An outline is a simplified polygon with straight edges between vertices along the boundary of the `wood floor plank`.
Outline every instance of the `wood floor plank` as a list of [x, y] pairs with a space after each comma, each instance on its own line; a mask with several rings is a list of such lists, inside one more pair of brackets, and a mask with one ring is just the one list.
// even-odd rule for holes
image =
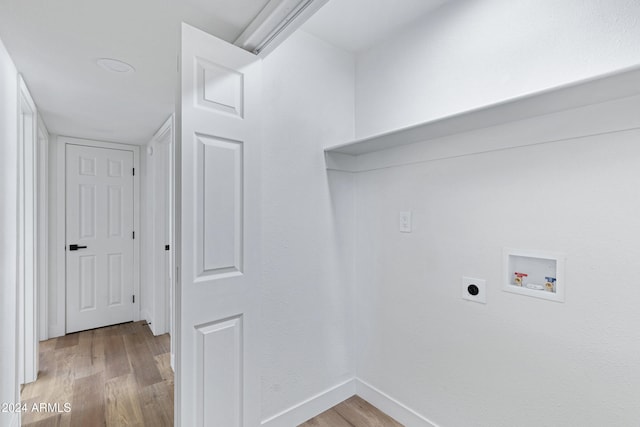
[[28, 423], [29, 427], [62, 427], [62, 414], [58, 414], [34, 422]]
[[358, 396], [353, 396], [330, 409], [300, 425], [299, 427], [380, 427], [405, 427], [392, 418]]
[[147, 342], [151, 350], [153, 355], [156, 356], [161, 354], [170, 353], [170, 338], [169, 334], [165, 334], [154, 337], [150, 330], [149, 331], [150, 339], [147, 339]]
[[105, 370], [104, 340], [97, 336], [95, 329], [79, 335], [80, 336], [75, 361], [74, 370], [76, 378], [80, 378], [94, 374]]
[[368, 402], [357, 396], [354, 396], [341, 403], [334, 408], [342, 417], [348, 421], [355, 427], [404, 427], [389, 416], [373, 406]]
[[[23, 426], [34, 427], [87, 427], [106, 426], [110, 427], [135, 426], [169, 427], [173, 425], [173, 391], [174, 383], [173, 372], [170, 367], [169, 336], [154, 337], [145, 322], [132, 322], [127, 324], [118, 325], [77, 333], [73, 338], [56, 338], [40, 343], [40, 370], [37, 382], [25, 385], [21, 393], [21, 400], [29, 405], [43, 403], [57, 403], [62, 407], [66, 401], [71, 403], [71, 413], [23, 412]], [[153, 383], [141, 388], [130, 361], [136, 366], [149, 365], [153, 368], [144, 368], [138, 375], [142, 383]], [[125, 340], [131, 345], [125, 346]]]
[[315, 417], [300, 425], [299, 427], [353, 427], [353, 425], [343, 418], [336, 410], [332, 408]]
[[108, 380], [105, 385], [106, 409], [106, 425], [113, 426], [127, 426], [143, 427], [144, 423], [138, 393], [137, 384], [133, 374], [129, 374]]
[[165, 383], [169, 383], [173, 386], [174, 376], [173, 370], [170, 365], [170, 353], [166, 353], [164, 354], [158, 355], [154, 357], [156, 364], [161, 375]]
[[173, 422], [174, 412], [173, 385], [166, 384], [164, 381], [159, 383], [153, 384], [140, 390], [139, 396], [143, 418], [146, 425], [155, 426], [172, 426]]
[[53, 338], [53, 339], [42, 341], [39, 344], [39, 349], [40, 353], [51, 351], [54, 351], [56, 347], [57, 342], [57, 338]]
[[123, 337], [118, 335], [107, 335], [104, 339], [104, 348], [106, 372], [106, 378], [109, 379], [128, 374], [131, 372], [131, 368], [124, 344]]
[[22, 398], [21, 403], [26, 409], [22, 414], [23, 424], [27, 423], [30, 425], [46, 426], [51, 425], [56, 426], [60, 425], [60, 414], [39, 409], [40, 402], [46, 402], [45, 398], [38, 396], [30, 398]]
[[62, 348], [74, 346], [78, 344], [79, 337], [79, 333], [75, 333], [67, 335], [57, 338], [56, 347], [56, 349], [60, 349]]
[[[141, 388], [164, 381], [155, 363], [154, 357], [147, 343], [144, 333], [135, 333], [122, 336], [135, 378]], [[148, 362], [153, 361], [153, 363]]]
[[73, 394], [70, 426], [75, 427], [93, 426], [97, 427], [106, 425], [104, 421], [105, 419], [105, 390], [103, 386], [104, 382], [104, 373], [102, 372], [96, 374], [75, 380], [73, 388]]
[[[33, 404], [47, 403], [56, 404], [60, 406], [72, 401], [73, 395], [74, 380], [73, 365], [74, 355], [68, 351], [70, 347], [63, 347], [50, 353], [41, 353], [46, 360], [45, 363], [41, 363], [37, 382], [26, 384], [21, 393], [21, 399], [28, 404], [28, 410], [22, 414], [23, 425], [30, 425], [34, 423], [42, 422], [51, 417], [52, 413], [33, 411], [31, 409]], [[69, 425], [64, 423], [64, 417], [62, 417], [60, 425]]]

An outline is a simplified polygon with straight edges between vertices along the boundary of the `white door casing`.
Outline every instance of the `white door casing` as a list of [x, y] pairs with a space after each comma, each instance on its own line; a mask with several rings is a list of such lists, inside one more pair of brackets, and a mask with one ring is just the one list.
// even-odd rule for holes
[[18, 286], [18, 371], [20, 384], [32, 382], [37, 379], [39, 350], [38, 331], [38, 272], [39, 254], [37, 250], [39, 243], [38, 212], [39, 208], [38, 183], [40, 172], [38, 168], [39, 154], [37, 132], [37, 108], [21, 75], [18, 80], [19, 105], [18, 152], [18, 242], [17, 253], [18, 265], [17, 270]]
[[[134, 247], [133, 240], [134, 223], [133, 180], [133, 153], [128, 151], [67, 144], [66, 149], [66, 263], [67, 267], [66, 322], [66, 332], [69, 333], [133, 320]], [[75, 251], [72, 245], [78, 245], [79, 249]]]
[[159, 287], [158, 297], [156, 303], [159, 308], [157, 319], [160, 323], [160, 328], [164, 333], [169, 332], [169, 314], [170, 310], [169, 305], [170, 300], [169, 295], [171, 287], [171, 275], [172, 271], [171, 264], [171, 235], [170, 222], [172, 218], [170, 201], [171, 196], [170, 153], [172, 147], [169, 134], [158, 145], [157, 157], [158, 164], [163, 172], [158, 178], [158, 188], [156, 194], [154, 214], [156, 223], [158, 228], [156, 247], [157, 249], [156, 253], [158, 269], [156, 270], [157, 277], [156, 281]]
[[261, 61], [256, 56], [183, 23], [182, 29], [181, 74], [181, 101], [177, 116], [179, 194], [177, 199], [179, 232], [178, 264], [180, 268], [180, 278], [176, 295], [178, 338], [176, 360], [176, 425], [187, 427], [197, 426], [254, 427], [260, 424], [259, 325], [260, 231], [260, 153]]
[[38, 189], [37, 187], [38, 207], [37, 211], [38, 219], [38, 275], [37, 280], [39, 327], [39, 341], [43, 341], [49, 339], [48, 330], [48, 275], [49, 271], [48, 248], [49, 250], [48, 229], [49, 205], [48, 201], [49, 193], [49, 140], [48, 131], [42, 119], [38, 115], [38, 173]]
[[148, 147], [148, 156], [146, 174], [148, 178], [146, 183], [148, 214], [146, 215], [149, 226], [148, 234], [145, 238], [149, 245], [146, 251], [147, 261], [147, 280], [146, 293], [141, 296], [147, 300], [143, 305], [147, 307], [145, 314], [150, 321], [150, 326], [154, 335], [158, 335], [171, 332], [173, 350], [173, 320], [172, 313], [173, 277], [174, 265], [173, 254], [175, 250], [173, 239], [174, 208], [173, 197], [174, 189], [173, 184], [175, 174], [173, 164], [174, 141], [173, 116], [171, 116], [155, 134]]

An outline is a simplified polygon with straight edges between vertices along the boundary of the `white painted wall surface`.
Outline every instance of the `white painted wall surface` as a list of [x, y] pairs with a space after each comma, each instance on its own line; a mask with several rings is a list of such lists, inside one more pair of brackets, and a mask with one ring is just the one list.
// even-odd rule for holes
[[[305, 33], [297, 32], [264, 60], [264, 90], [263, 203], [262, 207], [263, 247], [262, 315], [263, 319], [263, 386], [262, 409], [263, 419], [267, 419], [353, 377], [355, 370], [354, 364], [353, 269], [353, 195], [352, 176], [338, 172], [327, 177], [324, 161], [323, 147], [337, 140], [353, 138], [354, 89], [354, 65], [352, 56]], [[281, 420], [269, 425], [283, 425]]]
[[[357, 373], [357, 377], [439, 425], [448, 427], [567, 426], [631, 426], [640, 418], [637, 396], [639, 390], [640, 314], [635, 303], [640, 297], [640, 289], [634, 280], [640, 257], [640, 173], [639, 118], [634, 120], [637, 129], [443, 159], [363, 172], [357, 175]], [[502, 247], [565, 252], [566, 257], [566, 302], [560, 303], [503, 292]], [[551, 133], [560, 117], [546, 117], [450, 137], [453, 154], [460, 146], [491, 138], [517, 140], [535, 126]], [[487, 279], [487, 305], [461, 299], [461, 276]], [[398, 212], [411, 210], [413, 233], [399, 233]], [[564, 131], [582, 129], [584, 120], [575, 113], [564, 113]], [[427, 154], [430, 144], [414, 146], [415, 159], [420, 148]]]
[[[17, 247], [17, 158], [17, 131], [18, 119], [17, 70], [4, 46], [0, 40], [0, 202], [1, 206], [0, 213], [0, 341], [2, 347], [0, 354], [0, 403], [19, 402], [17, 369], [18, 365], [16, 352], [17, 298], [17, 261], [16, 257]], [[17, 425], [19, 419], [17, 414], [0, 412], [0, 427]]]
[[[640, 316], [634, 305], [640, 291], [628, 277], [634, 275], [640, 255], [637, 242], [640, 237], [639, 130], [564, 140], [564, 138], [638, 126], [638, 101], [631, 99], [613, 103], [606, 114], [598, 106], [572, 111], [361, 156], [358, 163], [370, 171], [356, 174], [357, 377], [441, 426], [624, 426], [637, 424], [640, 411], [633, 397], [638, 395], [640, 339], [636, 329]], [[640, 64], [640, 52], [635, 47], [640, 36], [640, 3], [626, 0], [542, 2], [452, 1], [414, 26], [356, 58], [356, 135], [362, 138], [627, 67]], [[502, 292], [502, 247], [566, 252], [566, 303], [558, 303]], [[487, 305], [461, 300], [462, 275], [487, 279]], [[398, 232], [398, 212], [411, 210], [414, 230], [409, 234]], [[473, 154], [481, 146], [496, 146], [493, 153]], [[556, 140], [564, 141], [512, 148], [505, 147]], [[447, 159], [447, 151], [451, 154], [472, 153]]]
[[449, 2], [394, 37], [356, 56], [356, 135], [360, 138], [437, 118], [634, 65], [640, 63], [640, 51], [637, 46], [640, 35], [640, 2], [633, 0], [581, 0], [545, 1], [527, 0], [515, 1], [493, 0], [477, 1], [464, 0]]

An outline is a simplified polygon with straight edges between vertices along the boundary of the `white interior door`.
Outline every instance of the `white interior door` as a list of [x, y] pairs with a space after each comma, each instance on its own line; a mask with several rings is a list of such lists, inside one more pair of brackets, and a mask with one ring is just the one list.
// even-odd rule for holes
[[261, 62], [256, 56], [183, 23], [182, 32], [181, 82], [181, 105], [177, 121], [179, 140], [179, 216], [179, 264], [181, 273], [176, 303], [180, 331], [177, 354], [176, 419], [182, 427], [254, 427], [260, 424], [259, 328], [260, 174], [260, 118]]
[[66, 332], [69, 333], [133, 320], [133, 258], [134, 253], [133, 234], [134, 217], [133, 202], [133, 152], [129, 151], [74, 145], [68, 144], [66, 148], [66, 241], [67, 287]]

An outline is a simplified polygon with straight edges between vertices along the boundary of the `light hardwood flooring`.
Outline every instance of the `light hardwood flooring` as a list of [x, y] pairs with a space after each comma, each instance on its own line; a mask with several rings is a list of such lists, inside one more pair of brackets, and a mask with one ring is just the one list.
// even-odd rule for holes
[[[21, 393], [22, 402], [28, 409], [22, 413], [22, 426], [38, 427], [159, 426], [172, 426], [174, 410], [173, 388], [174, 378], [170, 363], [169, 335], [154, 337], [147, 324], [143, 321], [118, 325], [71, 334], [40, 343], [40, 361], [38, 381], [25, 385]], [[70, 412], [65, 412], [65, 403], [70, 405]], [[48, 408], [38, 405], [49, 404]]]
[[300, 425], [299, 427], [404, 427], [402, 425], [358, 396], [354, 396]]
[[[27, 410], [22, 413], [22, 425], [30, 427], [108, 427], [137, 426], [168, 427], [173, 425], [174, 402], [173, 395], [174, 376], [170, 366], [169, 335], [154, 337], [145, 322], [134, 322], [71, 334], [40, 343], [40, 365], [38, 381], [24, 386], [21, 393], [22, 401]], [[399, 427], [403, 426], [358, 396], [354, 396], [300, 425], [299, 427]], [[66, 411], [65, 403], [70, 405], [70, 412]]]

